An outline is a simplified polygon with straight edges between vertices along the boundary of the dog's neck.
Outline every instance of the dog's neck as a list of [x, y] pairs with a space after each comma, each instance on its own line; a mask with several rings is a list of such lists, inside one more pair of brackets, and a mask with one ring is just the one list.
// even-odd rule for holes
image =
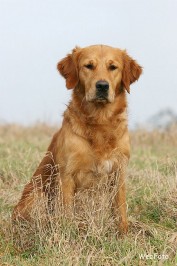
[[113, 124], [113, 125], [118, 123], [118, 121], [127, 119], [126, 110], [127, 112], [127, 104], [126, 95], [125, 91], [121, 91], [121, 93], [117, 94], [113, 103], [105, 103], [107, 104], [88, 102], [86, 101], [84, 89], [81, 87], [76, 87], [73, 91], [73, 98], [68, 107], [68, 110], [72, 116], [78, 117], [83, 123], [87, 124], [87, 126], [95, 124], [100, 125]]
[[114, 103], [110, 103], [103, 106], [98, 106], [93, 103], [86, 102], [85, 98], [77, 95], [77, 92], [73, 91], [73, 95], [72, 100], [64, 114], [64, 119], [65, 123], [69, 124], [70, 129], [77, 135], [87, 140], [93, 148], [95, 150], [100, 154], [104, 153], [106, 154], [112, 151], [116, 147], [117, 139], [121, 138], [123, 133], [127, 130], [127, 111], [126, 94], [122, 93], [116, 96]]

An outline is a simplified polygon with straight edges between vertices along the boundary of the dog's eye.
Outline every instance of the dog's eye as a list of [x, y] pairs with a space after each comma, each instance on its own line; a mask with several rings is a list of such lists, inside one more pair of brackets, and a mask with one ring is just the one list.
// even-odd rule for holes
[[109, 70], [113, 71], [113, 70], [117, 69], [117, 66], [114, 65], [110, 65], [109, 68]]
[[87, 64], [84, 66], [88, 69], [93, 70], [94, 68], [93, 64]]

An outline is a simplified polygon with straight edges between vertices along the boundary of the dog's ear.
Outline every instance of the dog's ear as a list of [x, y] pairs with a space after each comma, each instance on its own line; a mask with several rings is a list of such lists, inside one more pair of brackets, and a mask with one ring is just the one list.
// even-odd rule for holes
[[77, 59], [76, 55], [79, 49], [81, 48], [75, 47], [77, 48], [73, 49], [72, 54], [69, 54], [64, 58], [57, 64], [57, 68], [60, 73], [66, 80], [66, 85], [67, 89], [71, 89], [75, 88], [78, 83], [79, 79], [78, 77], [77, 62], [76, 58]]
[[124, 51], [123, 56], [123, 62], [124, 66], [123, 67], [122, 79], [122, 83], [124, 87], [127, 91], [129, 94], [130, 92], [130, 84], [131, 84], [137, 80], [139, 80], [138, 79], [142, 72], [142, 67], [133, 59]]

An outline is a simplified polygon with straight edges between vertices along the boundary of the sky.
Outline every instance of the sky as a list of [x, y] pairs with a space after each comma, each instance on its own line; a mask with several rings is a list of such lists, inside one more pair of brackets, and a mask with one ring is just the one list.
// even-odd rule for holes
[[52, 123], [62, 123], [62, 114], [71, 96], [71, 92], [66, 89], [64, 80], [59, 74], [56, 68], [57, 62], [73, 49], [77, 45], [82, 47], [94, 44], [105, 44], [124, 49], [143, 67], [143, 73], [138, 82], [131, 85], [131, 92], [128, 96], [129, 108], [128, 112], [130, 125], [145, 123], [147, 119], [162, 109], [169, 108], [177, 112], [177, 0], [79, 0], [75, 1], [71, 0], [0, 0], [0, 123], [20, 123], [26, 125], [34, 123], [38, 121]]

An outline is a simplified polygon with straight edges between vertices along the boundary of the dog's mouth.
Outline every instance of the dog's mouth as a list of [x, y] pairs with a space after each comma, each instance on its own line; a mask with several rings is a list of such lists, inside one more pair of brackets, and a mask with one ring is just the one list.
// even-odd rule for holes
[[106, 105], [106, 104], [110, 103], [109, 99], [105, 97], [97, 97], [93, 99], [88, 102], [92, 102], [94, 104]]
[[96, 97], [94, 101], [94, 102], [99, 103], [108, 103], [109, 102], [107, 97], [101, 96], [97, 97]]
[[95, 104], [99, 104], [99, 103], [103, 105], [104, 105], [111, 102], [109, 98], [107, 93], [102, 93], [98, 94], [98, 93], [94, 95], [91, 96], [93, 97], [86, 97], [86, 99], [87, 101]]
[[108, 101], [108, 91], [106, 90], [97, 90], [96, 93], [95, 102], [100, 103], [107, 103]]

